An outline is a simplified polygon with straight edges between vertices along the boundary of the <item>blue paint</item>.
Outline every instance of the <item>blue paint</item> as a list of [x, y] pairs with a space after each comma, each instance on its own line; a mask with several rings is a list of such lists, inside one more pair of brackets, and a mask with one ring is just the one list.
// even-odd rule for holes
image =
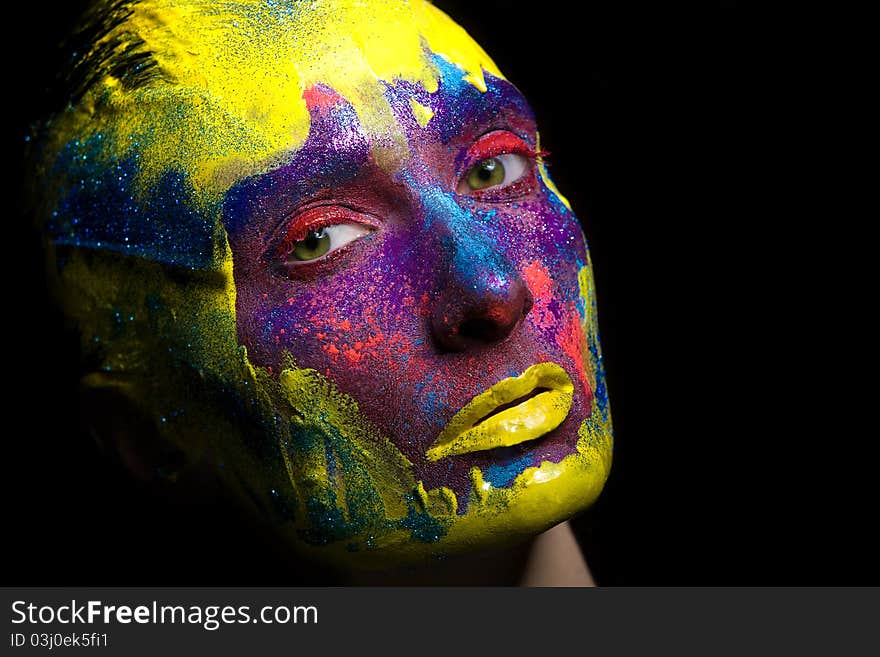
[[106, 163], [104, 139], [99, 135], [87, 141], [73, 140], [62, 151], [48, 175], [61, 193], [46, 225], [49, 237], [59, 245], [101, 249], [147, 258], [167, 264], [197, 269], [216, 269], [219, 263], [216, 239], [216, 222], [210, 209], [202, 211], [195, 209], [193, 188], [184, 174], [174, 171], [165, 173], [153, 189], [140, 197], [133, 192], [131, 182], [138, 172], [138, 157], [136, 153], [115, 164]]
[[482, 92], [464, 78], [466, 73], [456, 65], [447, 61], [438, 55], [433, 55], [433, 63], [440, 75], [439, 86], [435, 101], [429, 104], [434, 112], [431, 124], [439, 133], [443, 142], [446, 143], [461, 135], [464, 129], [477, 123], [489, 123], [506, 112], [513, 111], [524, 117], [533, 117], [533, 112], [524, 98], [514, 86], [506, 81], [484, 72], [487, 91]]
[[424, 542], [437, 542], [446, 534], [450, 523], [441, 519], [435, 517], [426, 512], [419, 512], [411, 505], [408, 510], [407, 516], [396, 523], [399, 528], [409, 529], [411, 533], [411, 538]]
[[459, 204], [454, 193], [434, 186], [427, 187], [409, 179], [409, 174], [404, 174], [407, 183], [414, 189], [418, 190], [426, 221], [426, 230], [430, 232], [436, 231], [443, 235], [443, 251], [451, 256], [451, 272], [455, 281], [462, 290], [471, 290], [481, 294], [504, 297], [517, 275], [515, 269], [505, 256], [498, 240], [493, 238], [496, 227], [492, 225], [493, 213], [473, 213]]
[[[574, 295], [576, 306], [582, 322], [587, 321], [587, 300], [579, 292]], [[576, 271], [579, 272], [583, 269], [584, 265], [580, 259], [576, 257], [575, 264]]]
[[483, 474], [484, 480], [490, 482], [493, 487], [500, 488], [505, 487], [512, 483], [516, 477], [528, 467], [534, 465], [531, 463], [532, 455], [527, 455], [503, 464], [493, 464], [488, 467]]
[[602, 413], [603, 417], [607, 417], [608, 406], [609, 402], [605, 379], [606, 375], [605, 370], [604, 360], [602, 356], [599, 352], [598, 343], [598, 335], [594, 335], [591, 331], [588, 341], [588, 349], [591, 355], [591, 359], [596, 378], [596, 389], [594, 393], [598, 409]]

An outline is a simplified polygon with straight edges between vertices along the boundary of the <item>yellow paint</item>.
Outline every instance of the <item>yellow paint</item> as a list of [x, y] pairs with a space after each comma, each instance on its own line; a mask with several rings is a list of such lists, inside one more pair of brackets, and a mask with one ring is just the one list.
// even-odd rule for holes
[[410, 96], [409, 102], [415, 118], [417, 122], [423, 129], [427, 126], [434, 114], [433, 110], [429, 107], [420, 103]]
[[[95, 371], [84, 378], [81, 385], [88, 390], [112, 388], [143, 411], [137, 435], [155, 435], [162, 443], [175, 446], [185, 458], [183, 468], [203, 469], [210, 462], [220, 475], [236, 473], [226, 481], [231, 491], [247, 501], [241, 482], [265, 479], [264, 465], [247, 447], [236, 418], [216, 395], [220, 383], [243, 386], [242, 397], [268, 406], [263, 384], [247, 359], [246, 350], [238, 343], [235, 321], [235, 288], [232, 276], [231, 252], [224, 240], [220, 256], [220, 270], [191, 271], [140, 258], [134, 258], [107, 251], [84, 249], [64, 249], [64, 266], [50, 269], [50, 282], [56, 290], [66, 316], [74, 322], [81, 334], [82, 352], [95, 364]], [[191, 339], [195, 327], [199, 340]]]
[[[127, 90], [109, 69], [78, 106], [60, 116], [53, 127], [59, 151], [71, 138], [83, 141], [101, 133], [108, 163], [135, 151], [139, 154], [139, 190], [149, 189], [163, 173], [172, 170], [188, 174], [200, 205], [216, 201], [234, 182], [281, 165], [304, 143], [311, 126], [302, 92], [319, 82], [332, 88], [351, 103], [367, 135], [373, 140], [377, 162], [405, 155], [408, 147], [379, 81], [402, 80], [422, 85], [429, 93], [437, 90], [440, 73], [423, 44], [461, 69], [463, 77], [485, 91], [484, 70], [502, 78], [495, 64], [474, 41], [442, 12], [424, 0], [315, 0], [311, 2], [280, 2], [270, 5], [260, 0], [225, 3], [202, 0], [142, 0], [132, 5], [130, 16], [95, 45], [98, 49], [118, 39], [118, 51], [150, 51], [157, 62], [159, 74], [143, 88]], [[428, 115], [421, 110], [417, 117], [421, 123]]]
[[416, 486], [415, 494], [421, 508], [425, 512], [437, 517], [449, 517], [454, 516], [457, 510], [457, 498], [454, 492], [449, 488], [444, 486], [428, 491], [424, 488], [423, 482], [419, 481]]
[[[545, 461], [538, 466], [527, 468], [507, 487], [493, 487], [479, 468], [473, 468], [470, 474], [472, 485], [466, 511], [462, 516], [452, 512], [452, 521], [445, 536], [438, 543], [426, 543], [414, 540], [405, 532], [394, 532], [383, 539], [380, 545], [394, 553], [395, 563], [417, 562], [441, 554], [452, 554], [473, 549], [474, 544], [489, 547], [527, 538], [564, 520], [587, 507], [598, 497], [611, 470], [613, 441], [610, 409], [600, 410], [594, 397], [589, 418], [584, 419], [579, 428], [575, 452], [556, 463]], [[312, 557], [330, 560], [355, 560], [364, 568], [382, 568], [388, 565], [388, 555], [372, 550], [364, 550], [353, 553], [344, 551], [338, 544], [306, 549]], [[598, 330], [592, 274], [589, 263], [580, 269], [578, 276], [581, 299], [587, 309], [582, 325], [585, 334], [596, 339]], [[594, 383], [596, 363], [590, 362], [588, 369]], [[426, 491], [425, 495], [430, 498], [436, 491]]]
[[453, 516], [457, 513], [458, 506], [456, 494], [449, 488], [442, 485], [439, 489], [439, 495], [447, 511], [448, 515]]
[[[571, 211], [571, 206], [568, 200], [558, 189], [548, 174], [545, 161], [541, 156], [538, 156], [537, 161], [539, 173], [544, 183], [562, 202]], [[536, 148], [539, 152], [541, 151], [540, 138], [540, 134], [536, 134]]]
[[[541, 363], [530, 367], [518, 377], [509, 377], [497, 383], [464, 406], [450, 421], [426, 452], [428, 460], [435, 461], [445, 457], [504, 446], [510, 446], [538, 438], [556, 428], [567, 416], [572, 403], [573, 384], [564, 369], [554, 363]], [[482, 421], [484, 417], [496, 409], [528, 394], [539, 388], [551, 388], [546, 392], [541, 393], [511, 408], [502, 411]]]
[[416, 486], [416, 497], [423, 509], [427, 507], [429, 502], [428, 495], [425, 489], [422, 481], [419, 481]]
[[[461, 500], [447, 487], [428, 489], [414, 477], [413, 466], [387, 438], [362, 418], [356, 402], [318, 372], [291, 366], [276, 380], [261, 368], [252, 367], [235, 334], [234, 291], [228, 257], [223, 272], [192, 273], [188, 279], [157, 263], [106, 252], [72, 251], [61, 274], [70, 311], [82, 328], [85, 348], [91, 348], [91, 335], [115, 335], [113, 308], [123, 308], [135, 317], [116, 338], [101, 343], [100, 352], [109, 371], [101, 375], [100, 386], [122, 381], [131, 386], [130, 395], [148, 405], [156, 417], [156, 426], [185, 450], [194, 464], [210, 458], [224, 463], [230, 487], [251, 484], [243, 500], [255, 490], [266, 495], [270, 485], [284, 493], [292, 485], [299, 513], [279, 530], [289, 533], [292, 545], [312, 558], [380, 568], [392, 563], [414, 562], [529, 537], [587, 507], [599, 493], [611, 467], [611, 417], [601, 415], [594, 401], [591, 416], [581, 423], [575, 452], [557, 463], [545, 462], [525, 470], [507, 487], [494, 487], [476, 467], [471, 473], [472, 488], [468, 499]], [[326, 442], [292, 455], [282, 448], [285, 467], [279, 480], [274, 466], [248, 451], [244, 430], [229, 421], [229, 413], [214, 396], [214, 385], [205, 381], [241, 382], [240, 394], [267, 409], [284, 410], [280, 400], [290, 408], [290, 420], [302, 429], [335, 432], [341, 439], [331, 450], [347, 449], [363, 474], [328, 473]], [[395, 523], [406, 517], [413, 506], [448, 525], [439, 542], [415, 540], [408, 529], [367, 528], [364, 535], [311, 547], [299, 540], [299, 532], [310, 526], [302, 507], [310, 495], [328, 501], [328, 491], [335, 493], [335, 507], [346, 520], [354, 516], [358, 502], [348, 497], [356, 486], [366, 486], [378, 494], [377, 517]], [[187, 349], [186, 334], [195, 325], [202, 342], [191, 344], [190, 361], [201, 365], [201, 370], [184, 371], [168, 349], [169, 339], [175, 351]], [[161, 424], [158, 418], [183, 405], [187, 410], [179, 423]], [[592, 290], [588, 271], [581, 273], [583, 295]], [[150, 298], [161, 299], [161, 308], [150, 311]], [[298, 435], [296, 431], [278, 436], [281, 441]]]
[[[578, 275], [579, 294], [585, 308], [585, 315], [582, 322], [582, 330], [587, 335], [596, 336], [595, 344], [597, 352], [601, 357], [601, 345], [598, 339], [598, 320], [595, 308], [595, 292], [593, 279], [591, 271], [591, 264], [589, 252], [587, 252], [587, 265], [580, 268]], [[591, 390], [596, 391], [597, 384], [595, 366], [590, 362], [591, 356], [584, 343], [582, 347], [582, 356], [584, 367]]]
[[[368, 474], [371, 488], [382, 497], [385, 518], [398, 519], [407, 514], [406, 496], [416, 489], [416, 483], [412, 470], [412, 465], [396, 447], [362, 416], [354, 399], [338, 390], [330, 380], [312, 369], [289, 369], [282, 372], [279, 379], [282, 394], [290, 406], [300, 434], [331, 435], [337, 434], [354, 452], [353, 457]], [[296, 461], [287, 449], [281, 450], [299, 500], [302, 505], [309, 497], [323, 495], [330, 482], [326, 461], [325, 446], [322, 442], [313, 449], [296, 452], [301, 457]], [[337, 486], [335, 491], [340, 494], [340, 509], [348, 509], [344, 491]]]
[[482, 470], [477, 467], [473, 467], [470, 472], [470, 477], [472, 485], [471, 492], [471, 498], [475, 504], [484, 503], [488, 496], [488, 492], [491, 488], [490, 482], [484, 480]]
[[539, 394], [512, 408], [504, 410], [460, 434], [449, 442], [433, 446], [425, 453], [429, 461], [435, 461], [447, 457], [471, 452], [511, 446], [539, 438], [559, 426], [568, 414], [572, 400], [572, 394], [556, 391], [552, 391]]
[[[398, 564], [419, 562], [440, 554], [453, 554], [474, 549], [475, 544], [487, 548], [504, 545], [533, 536], [578, 513], [594, 501], [601, 491], [610, 471], [612, 447], [610, 418], [602, 420], [594, 401], [591, 416], [580, 425], [576, 451], [558, 463], [546, 461], [537, 466], [525, 469], [508, 487], [495, 487], [485, 480], [479, 467], [471, 470], [472, 487], [466, 514], [453, 516], [448, 532], [436, 543], [413, 540], [407, 532], [396, 532], [383, 537], [381, 545], [387, 552], [366, 549], [350, 552], [338, 544], [306, 548], [306, 553], [314, 558], [332, 561], [342, 560], [353, 561], [366, 568], [385, 568], [391, 563]], [[389, 552], [395, 555], [390, 562]]]

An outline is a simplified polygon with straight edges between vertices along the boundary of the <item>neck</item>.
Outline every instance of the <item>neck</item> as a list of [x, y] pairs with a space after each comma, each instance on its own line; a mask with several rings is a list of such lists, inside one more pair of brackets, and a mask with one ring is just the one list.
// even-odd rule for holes
[[594, 586], [595, 584], [568, 522], [564, 522], [538, 536], [527, 543], [503, 551], [451, 559], [424, 567], [353, 574], [351, 584], [374, 586], [548, 586]]

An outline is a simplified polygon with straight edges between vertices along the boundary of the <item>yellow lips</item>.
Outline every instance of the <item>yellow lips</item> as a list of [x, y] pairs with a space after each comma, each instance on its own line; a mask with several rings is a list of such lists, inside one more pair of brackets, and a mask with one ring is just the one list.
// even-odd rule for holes
[[[566, 417], [571, 407], [573, 386], [570, 378], [563, 368], [556, 364], [547, 362], [531, 366], [520, 375], [502, 380], [474, 398], [453, 417], [426, 452], [427, 460], [434, 461], [449, 456], [513, 445], [538, 438], [559, 426]], [[549, 389], [505, 410], [479, 422], [497, 408], [529, 394], [540, 387]]]

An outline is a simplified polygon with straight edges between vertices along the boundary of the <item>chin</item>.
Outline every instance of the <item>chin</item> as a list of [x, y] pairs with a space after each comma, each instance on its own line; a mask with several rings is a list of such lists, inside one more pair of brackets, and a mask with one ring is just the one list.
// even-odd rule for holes
[[[599, 396], [590, 397], [590, 413], [584, 418], [583, 399], [576, 399], [564, 421], [543, 436], [521, 445], [478, 451], [479, 463], [469, 466], [467, 488], [424, 482], [410, 460], [360, 414], [356, 403], [315, 370], [287, 370], [278, 379], [290, 408], [300, 409], [289, 416], [290, 434], [279, 438], [286, 476], [271, 489], [284, 499], [288, 517], [281, 530], [308, 558], [352, 568], [382, 569], [393, 565], [423, 563], [468, 552], [494, 549], [524, 541], [588, 508], [599, 495], [610, 471], [612, 451], [611, 416], [606, 402]], [[440, 461], [474, 456], [464, 454], [441, 457]], [[503, 463], [515, 463], [505, 470]]]

